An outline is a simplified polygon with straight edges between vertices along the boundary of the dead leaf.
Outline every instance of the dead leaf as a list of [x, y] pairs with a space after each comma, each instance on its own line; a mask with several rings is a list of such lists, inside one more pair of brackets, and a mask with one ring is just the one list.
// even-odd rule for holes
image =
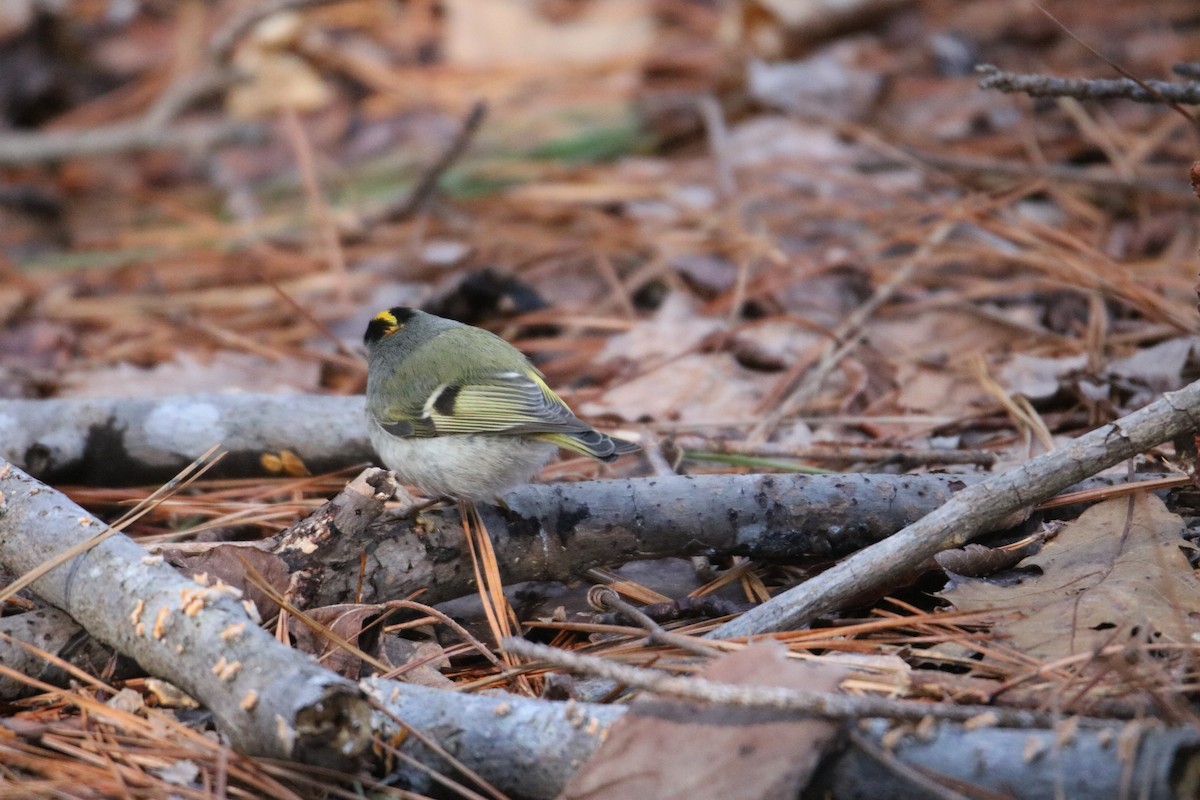
[[611, 416], [628, 421], [647, 419], [701, 423], [746, 421], [754, 416], [756, 406], [774, 382], [774, 375], [747, 369], [739, 365], [735, 357], [727, 353], [702, 354], [696, 353], [668, 363], [605, 393], [600, 399], [581, 404], [579, 408], [583, 416]]
[[998, 370], [998, 380], [1010, 393], [1019, 394], [1033, 401], [1048, 400], [1057, 394], [1063, 381], [1070, 375], [1086, 368], [1087, 364], [1087, 356], [1082, 354], [1074, 356], [1049, 358], [1017, 353]]
[[1012, 613], [994, 619], [994, 632], [1007, 636], [1010, 646], [1030, 657], [1053, 660], [1111, 645], [1165, 642], [1191, 642], [1198, 625], [1192, 611], [1200, 607], [1200, 583], [1181, 550], [1183, 521], [1152, 494], [1139, 494], [1129, 498], [1116, 498], [1094, 506], [1065, 528], [1039, 554], [1022, 561], [1020, 566], [1041, 568], [1042, 574], [1005, 588], [985, 581], [967, 580], [941, 595], [962, 612], [1012, 608]]
[[766, 106], [802, 116], [820, 115], [819, 119], [862, 120], [876, 108], [879, 95], [885, 85], [884, 76], [878, 65], [885, 57], [875, 38], [859, 37], [840, 41], [821, 50], [812, 57], [799, 61], [768, 62], [756, 59], [747, 64], [747, 88], [753, 98]]
[[[740, 123], [731, 129], [729, 151], [731, 161], [737, 166], [746, 167], [793, 162], [818, 164], [822, 173], [848, 169], [867, 153], [860, 146], [848, 142], [827, 126], [806, 123], [802, 121], [784, 117], [758, 116]], [[831, 187], [831, 182], [819, 180], [819, 175], [814, 174], [806, 177], [816, 185]]]
[[671, 268], [683, 277], [695, 292], [706, 299], [711, 299], [733, 288], [737, 280], [738, 266], [721, 254], [702, 252], [684, 252], [671, 257], [668, 262]]
[[[361, 658], [325, 636], [300, 620], [293, 617], [289, 619], [289, 632], [292, 636], [298, 649], [314, 654], [322, 664], [341, 675], [354, 680], [359, 679], [362, 666]], [[312, 620], [330, 629], [339, 637], [364, 650], [373, 649], [359, 640], [365, 626], [373, 621], [382, 613], [387, 613], [387, 606], [378, 604], [340, 604], [307, 610], [306, 614]]]
[[706, 338], [725, 328], [723, 321], [696, 313], [693, 302], [681, 293], [673, 293], [659, 308], [653, 320], [637, 324], [626, 333], [612, 338], [596, 361], [602, 363], [621, 360], [640, 365], [658, 364], [637, 377], [607, 392], [598, 399], [581, 404], [578, 410], [586, 416], [611, 416], [630, 421], [644, 419], [689, 421], [744, 420], [751, 417], [760, 399], [774, 382], [774, 377], [742, 367], [731, 353], [686, 353], [699, 347]]
[[453, 681], [442, 673], [441, 669], [448, 669], [451, 665], [441, 645], [435, 641], [414, 641], [392, 633], [385, 633], [381, 640], [380, 659], [394, 669], [400, 670], [396, 676], [397, 680], [428, 686], [443, 688], [453, 685]]
[[[616, 800], [643, 798], [703, 800], [710, 798], [752, 800], [794, 798], [805, 785], [839, 726], [831, 721], [764, 709], [743, 709], [643, 698], [614, 726], [598, 750], [569, 781], [560, 799]], [[785, 648], [774, 642], [762, 642], [719, 659], [700, 674], [707, 679], [744, 685], [785, 687], [830, 692], [837, 688], [845, 674], [842, 668], [787, 660]]]
[[874, 319], [867, 325], [871, 343], [897, 366], [895, 380], [900, 389], [896, 402], [898, 406], [914, 413], [933, 413], [951, 417], [972, 415], [981, 406], [991, 406], [994, 402], [970, 375], [969, 359], [977, 355], [986, 357], [994, 352], [1018, 350], [1022, 345], [1022, 338], [1011, 330], [989, 320], [971, 316], [954, 310], [932, 310], [912, 317]]
[[281, 594], [287, 590], [289, 581], [288, 568], [281, 558], [275, 555], [255, 548], [230, 545], [221, 545], [196, 555], [169, 556], [169, 560], [183, 573], [206, 576], [210, 584], [218, 579], [241, 591], [244, 599], [253, 601], [263, 619], [269, 619], [277, 613], [279, 607], [265, 592], [247, 578], [246, 564], [250, 565], [273, 589]]
[[234, 56], [233, 64], [246, 78], [232, 87], [227, 96], [227, 109], [234, 118], [249, 119], [275, 115], [286, 108], [300, 112], [316, 110], [325, 106], [333, 99], [333, 92], [317, 70], [306, 60], [288, 49], [296, 46], [305, 33], [304, 16], [294, 12], [280, 12], [269, 16], [261, 21]]
[[1163, 392], [1179, 388], [1184, 383], [1183, 370], [1200, 340], [1195, 335], [1168, 340], [1147, 348], [1140, 349], [1128, 357], [1113, 360], [1108, 366], [1106, 374], [1125, 383], [1144, 388], [1126, 402], [1127, 407], [1139, 407], [1149, 402]]
[[[828, 341], [828, 337], [791, 320], [780, 319], [764, 321], [752, 326], [748, 326], [738, 331], [729, 346], [742, 364], [764, 370], [772, 360], [778, 364], [773, 369], [783, 369], [791, 366], [806, 356], [817, 346]], [[749, 352], [755, 353], [756, 358], [746, 358]]]
[[703, 340], [724, 327], [723, 321], [699, 314], [695, 303], [683, 293], [678, 292], [669, 294], [649, 321], [640, 322], [621, 335], [612, 337], [606, 344], [597, 361], [601, 363], [622, 359], [641, 364], [683, 354], [699, 345]]
[[935, 560], [942, 569], [960, 576], [980, 577], [1013, 567], [1021, 557], [1021, 553], [998, 548], [992, 548], [976, 543], [968, 543], [965, 547], [945, 550], [935, 556]]

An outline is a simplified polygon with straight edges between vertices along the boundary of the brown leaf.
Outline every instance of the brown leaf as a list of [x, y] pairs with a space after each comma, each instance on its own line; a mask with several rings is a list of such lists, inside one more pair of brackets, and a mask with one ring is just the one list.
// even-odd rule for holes
[[993, 403], [975, 379], [965, 379], [970, 358], [1003, 350], [1020, 349], [1020, 341], [1012, 332], [990, 321], [948, 311], [933, 310], [911, 318], [872, 320], [868, 326], [871, 343], [896, 366], [899, 391], [895, 401], [901, 408], [918, 413], [935, 413], [948, 416], [968, 416], [977, 412], [979, 406]]
[[1199, 341], [1193, 335], [1165, 340], [1155, 345], [1139, 349], [1129, 356], [1112, 360], [1106, 370], [1107, 375], [1118, 378], [1121, 383], [1145, 388], [1125, 404], [1130, 407], [1138, 407], [1151, 401], [1164, 391], [1176, 389], [1186, 382], [1182, 375]]
[[[325, 666], [352, 680], [360, 677], [362, 661], [357, 655], [344, 649], [340, 644], [331, 640], [302, 621], [293, 617], [289, 619], [289, 630], [298, 649], [314, 654]], [[341, 604], [307, 610], [306, 614], [312, 620], [328, 628], [339, 637], [364, 650], [370, 650], [371, 646], [360, 642], [359, 638], [365, 626], [373, 622], [380, 613], [386, 613], [386, 606], [375, 604]]]
[[670, 362], [609, 391], [600, 399], [581, 404], [580, 412], [586, 416], [611, 416], [630, 421], [645, 419], [691, 422], [733, 421], [753, 419], [755, 409], [773, 380], [769, 374], [749, 370], [738, 364], [734, 356], [728, 353], [703, 354], [696, 353]]
[[[599, 749], [570, 780], [560, 798], [586, 798], [590, 800], [620, 800], [640, 798], [704, 800], [708, 798], [751, 800], [794, 798], [806, 784], [823, 751], [839, 728], [835, 722], [765, 709], [747, 709], [643, 698], [615, 725]], [[787, 660], [785, 648], [774, 642], [763, 642], [721, 658], [700, 674], [707, 679], [745, 685], [786, 687], [819, 691], [835, 691], [845, 673], [841, 668]]]
[[990, 575], [1013, 566], [1028, 552], [1028, 548], [1013, 550], [986, 547], [977, 543], [970, 543], [962, 548], [957, 548], [944, 551], [934, 557], [937, 564], [945, 570], [961, 576], [976, 577]]
[[268, 620], [278, 612], [278, 605], [247, 577], [246, 563], [250, 565], [274, 589], [281, 594], [287, 590], [289, 581], [288, 568], [280, 557], [255, 548], [230, 545], [221, 545], [201, 554], [174, 557], [170, 560], [180, 571], [192, 574], [205, 574], [211, 579], [218, 579], [242, 591], [244, 599], [254, 602], [262, 619]]
[[1021, 562], [1021, 566], [1041, 568], [1042, 574], [1007, 588], [981, 581], [966, 581], [942, 595], [962, 611], [1008, 608], [1014, 612], [994, 620], [995, 632], [1008, 636], [1010, 645], [1030, 657], [1053, 660], [1112, 644], [1171, 641], [1190, 642], [1199, 625], [1190, 612], [1200, 607], [1200, 584], [1181, 550], [1183, 522], [1152, 494], [1139, 494], [1131, 498], [1111, 499], [1088, 510], [1074, 523], [1063, 529], [1040, 553]]
[[451, 667], [443, 647], [435, 641], [415, 641], [389, 632], [382, 637], [380, 645], [380, 659], [393, 668], [404, 668], [396, 677], [401, 681], [442, 688], [452, 686], [453, 682], [440, 671]]
[[1009, 392], [1021, 395], [1033, 401], [1047, 400], [1057, 394], [1067, 377], [1086, 368], [1087, 364], [1087, 355], [1080, 355], [1048, 358], [1017, 352], [999, 371], [998, 380]]

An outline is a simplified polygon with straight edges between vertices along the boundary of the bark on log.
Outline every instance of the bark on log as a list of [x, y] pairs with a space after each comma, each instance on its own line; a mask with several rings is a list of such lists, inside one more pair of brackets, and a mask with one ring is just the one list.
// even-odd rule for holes
[[[718, 475], [682, 476], [523, 486], [503, 498], [508, 509], [483, 505], [479, 509], [493, 542], [506, 584], [532, 580], [567, 580], [593, 566], [672, 555], [745, 555], [775, 561], [836, 558], [878, 541], [942, 505], [964, 484], [959, 476], [851, 475]], [[360, 601], [373, 602], [400, 597], [423, 588], [422, 601], [434, 603], [471, 593], [475, 581], [457, 508], [426, 510], [417, 521], [384, 518], [363, 535], [338, 537], [304, 554], [294, 551], [287, 556], [291, 567], [323, 570], [318, 605], [351, 602], [358, 595], [361, 557], [367, 556]]]
[[946, 792], [933, 790], [920, 778], [973, 797], [987, 793], [1029, 800], [1092, 800], [1096, 798], [1134, 797], [1158, 800], [1181, 800], [1195, 796], [1200, 782], [1200, 732], [1190, 727], [1167, 727], [1153, 720], [1105, 724], [1064, 733], [1075, 720], [1065, 721], [1060, 731], [994, 728], [968, 729], [962, 725], [945, 722], [919, 734], [883, 739], [893, 726], [886, 720], [866, 720], [861, 736], [870, 743], [870, 752], [858, 746], [848, 747], [838, 758], [825, 761], [808, 791], [814, 796], [884, 800], [944, 800]]
[[[957, 492], [978, 478], [950, 475], [749, 475], [678, 476], [526, 485], [504, 496], [505, 508], [483, 505], [478, 508], [492, 539], [506, 585], [527, 581], [567, 581], [596, 566], [662, 557], [743, 555], [776, 563], [836, 559], [880, 541], [943, 505]], [[319, 606], [353, 601], [380, 602], [423, 589], [422, 602], [438, 603], [474, 592], [474, 577], [457, 508], [425, 510], [417, 520], [385, 516], [362, 534], [336, 537], [283, 553], [291, 568], [315, 570], [321, 573]], [[1119, 481], [1104, 476], [1082, 484], [1088, 488], [1108, 487]], [[1078, 512], [1078, 506], [1055, 509], [1056, 515]], [[359, 577], [363, 555], [367, 560], [360, 588]]]
[[93, 484], [111, 486], [166, 482], [214, 444], [219, 444], [229, 453], [208, 473], [210, 477], [235, 477], [266, 474], [261, 456], [291, 449], [313, 473], [374, 461], [363, 415], [363, 398], [307, 395], [211, 394], [151, 398], [73, 398], [38, 400], [0, 400], [0, 458], [45, 482]]
[[[31, 645], [91, 674], [101, 674], [113, 651], [91, 637], [68, 615], [53, 607], [40, 605], [22, 613], [0, 617], [0, 663], [20, 674], [42, 682], [61, 686], [66, 684], [70, 674], [25, 645]], [[7, 675], [0, 675], [0, 700], [10, 700], [25, 696], [35, 691], [29, 684]]]
[[[118, 532], [37, 579], [30, 587], [42, 598], [66, 612], [95, 637], [135, 660], [148, 672], [182, 688], [212, 711], [219, 725], [241, 752], [325, 764], [343, 763], [363, 750], [369, 741], [369, 710], [358, 688], [281, 643], [253, 623], [238, 599], [216, 586], [205, 586], [186, 578]], [[20, 576], [104, 532], [107, 527], [64, 496], [0, 460], [0, 566]]]
[[[1200, 732], [1188, 727], [1167, 727], [1152, 721], [1114, 722], [1092, 719], [1072, 720], [1072, 735], [1056, 730], [997, 728], [945, 722], [922, 728], [922, 735], [893, 736], [889, 719], [866, 719], [858, 733], [876, 756], [852, 744], [824, 758], [815, 785], [831, 798], [945, 798], [898, 774], [897, 765], [915, 775], [925, 768], [952, 778], [950, 789], [979, 785], [998, 793], [1031, 800], [1062, 798], [1077, 800], [1120, 796], [1124, 787], [1137, 787], [1137, 796], [1153, 800], [1181, 800], [1195, 788], [1200, 770]], [[363, 681], [366, 691], [406, 724], [427, 735], [503, 793], [532, 800], [556, 797], [568, 776], [595, 750], [607, 729], [627, 711], [624, 706], [538, 700], [499, 694], [472, 696], [379, 679]], [[411, 738], [405, 747], [426, 764], [453, 775], [450, 765]], [[885, 752], [892, 758], [881, 764], [877, 754]]]
[[[556, 797], [572, 773], [593, 753], [607, 730], [627, 709], [621, 706], [539, 700], [497, 692], [473, 695], [371, 677], [360, 683], [370, 696], [405, 724], [427, 736], [499, 790], [513, 797], [537, 799]], [[443, 774], [456, 775], [455, 767], [410, 736], [403, 750]], [[400, 732], [390, 719], [377, 717], [377, 732], [386, 737]], [[415, 770], [401, 768], [401, 775], [420, 787], [424, 775]]]

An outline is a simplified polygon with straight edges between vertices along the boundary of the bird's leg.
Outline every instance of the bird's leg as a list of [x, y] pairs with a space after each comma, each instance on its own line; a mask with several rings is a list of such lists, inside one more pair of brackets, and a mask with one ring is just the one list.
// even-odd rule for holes
[[447, 498], [427, 498], [419, 499], [402, 487], [398, 487], [393, 497], [397, 505], [387, 514], [391, 518], [397, 520], [412, 519], [415, 526], [426, 533], [430, 532], [435, 527], [431, 520], [425, 517], [424, 513], [433, 508], [448, 505], [451, 501]]

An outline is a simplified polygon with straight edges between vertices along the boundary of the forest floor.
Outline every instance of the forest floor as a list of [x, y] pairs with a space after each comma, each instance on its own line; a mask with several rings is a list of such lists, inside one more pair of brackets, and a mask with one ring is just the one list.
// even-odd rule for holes
[[[222, 392], [359, 395], [366, 386], [360, 336], [378, 310], [412, 305], [490, 329], [522, 348], [578, 414], [604, 430], [642, 443], [643, 454], [606, 465], [564, 456], [544, 469], [539, 481], [772, 472], [997, 475], [1151, 402], [1197, 377], [1200, 205], [1188, 176], [1200, 150], [1192, 113], [1162, 101], [1030, 96], [981, 88], [979, 66], [1050, 76], [1174, 81], [1195, 91], [1200, 7], [1192, 1], [1046, 3], [940, 0], [859, 1], [846, 16], [805, 19], [785, 3], [594, 0], [583, 2], [294, 2], [245, 26], [237, 3], [74, 3], [70, 12], [0, 8], [0, 225], [0, 401]], [[812, 629], [777, 635], [795, 658], [851, 660], [874, 672], [856, 692], [954, 699], [1008, 696], [1026, 707], [1104, 716], [1116, 707], [1191, 725], [1198, 636], [1188, 496], [1102, 502], [1063, 533], [1034, 516], [1008, 528], [1004, 545], [1026, 561], [988, 584], [932, 563], [918, 582], [824, 615]], [[1, 703], [2, 796], [244, 796], [349, 792], [350, 776], [309, 775], [185, 741], [145, 721], [90, 719], [106, 691], [80, 683]], [[589, 585], [607, 582], [633, 603], [721, 596], [735, 612], [799, 583], [825, 564], [782, 564], [735, 555], [700, 565], [685, 555], [589, 571], [576, 582], [509, 592], [520, 631], [557, 647], [690, 671], [706, 659], [601, 617], [586, 603]], [[301, 459], [281, 453], [267, 476], [196, 480], [124, 529], [143, 544], [255, 539], [284, 531], [339, 491], [365, 464], [312, 476]], [[543, 671], [502, 682], [502, 663], [444, 642], [425, 680], [541, 696], [554, 688]], [[158, 486], [55, 485], [106, 521], [148, 498]], [[1188, 477], [1191, 455], [1167, 442], [1113, 471]], [[476, 595], [445, 608], [494, 651], [497, 625]], [[1087, 540], [1121, 541], [1133, 524], [1153, 551], [1085, 551]], [[96, 675], [161, 707], [144, 676]], [[666, 626], [699, 637], [723, 620], [692, 617]], [[180, 710], [178, 725], [205, 726]]]

